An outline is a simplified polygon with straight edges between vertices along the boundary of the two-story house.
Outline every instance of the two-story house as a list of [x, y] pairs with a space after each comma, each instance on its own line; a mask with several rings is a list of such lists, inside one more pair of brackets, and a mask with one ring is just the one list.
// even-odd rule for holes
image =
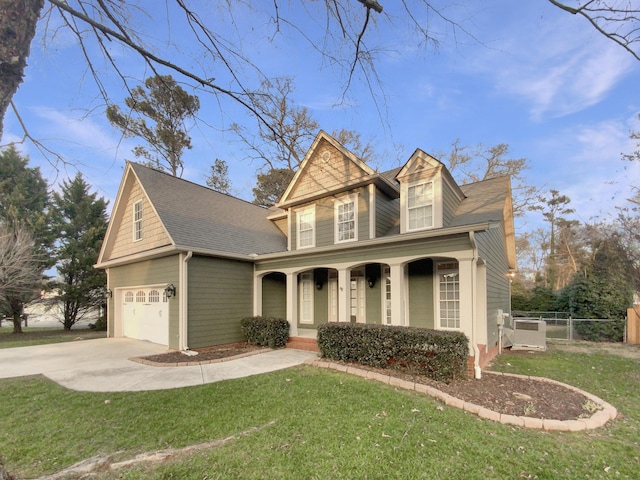
[[109, 298], [108, 335], [145, 339], [179, 350], [241, 341], [240, 319], [254, 315], [268, 315], [286, 318], [291, 324], [290, 336], [312, 336], [317, 326], [327, 322], [353, 322], [413, 326], [464, 332], [471, 342], [470, 356], [477, 371], [499, 352], [501, 323], [510, 310], [510, 274], [515, 268], [515, 243], [509, 178], [505, 177], [459, 186], [441, 162], [417, 149], [402, 168], [377, 173], [325, 132], [319, 133], [276, 208], [266, 209], [132, 162], [127, 164], [97, 266], [107, 271]]

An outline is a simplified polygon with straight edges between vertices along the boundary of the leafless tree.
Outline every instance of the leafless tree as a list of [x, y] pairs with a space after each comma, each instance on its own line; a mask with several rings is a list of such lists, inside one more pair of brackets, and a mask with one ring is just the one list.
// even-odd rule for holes
[[[106, 104], [112, 104], [104, 71], [99, 65], [98, 50], [113, 74], [120, 79], [125, 90], [130, 91], [131, 76], [113, 50], [114, 45], [134, 53], [146, 67], [146, 75], [173, 74], [181, 84], [186, 82], [216, 97], [221, 106], [226, 99], [241, 106], [279, 141], [283, 140], [260, 109], [259, 84], [267, 78], [243, 43], [242, 33], [234, 28], [225, 31], [220, 25], [235, 25], [240, 16], [257, 19], [264, 31], [264, 42], [281, 37], [308, 44], [309, 55], [317, 55], [317, 66], [328, 65], [336, 72], [336, 83], [341, 86], [343, 99], [354, 86], [368, 88], [381, 114], [384, 109], [384, 93], [375, 68], [381, 53], [376, 44], [376, 33], [392, 26], [413, 30], [415, 43], [428, 48], [437, 46], [444, 30], [457, 42], [462, 37], [477, 41], [458, 19], [449, 16], [446, 2], [424, 0], [402, 0], [393, 15], [386, 12], [384, 3], [373, 0], [334, 0], [322, 2], [293, 2], [248, 0], [241, 2], [200, 3], [195, 7], [183, 0], [168, 0], [145, 12], [137, 1], [116, 0], [0, 0], [0, 30], [3, 34], [0, 43], [0, 119], [4, 115], [23, 77], [31, 42], [36, 35], [37, 19], [52, 37], [65, 30], [75, 36], [79, 47], [86, 60], [87, 74], [93, 78]], [[593, 27], [638, 58], [638, 9], [633, 3], [616, 0], [576, 0], [571, 2], [549, 1], [555, 6], [573, 14], [585, 17]], [[199, 49], [196, 56], [186, 55], [167, 37], [159, 47], [153, 31], [138, 28], [136, 20], [142, 17], [151, 19], [152, 29], [157, 27], [157, 15], [159, 11], [172, 13], [166, 21], [170, 32], [183, 24], [191, 34], [185, 37], [183, 45]], [[27, 125], [22, 124], [25, 138], [38, 142], [29, 133]], [[212, 13], [218, 13], [225, 21], [217, 22]], [[134, 78], [136, 84], [142, 79]]]
[[444, 154], [436, 154], [445, 161], [449, 169], [456, 179], [463, 184], [485, 180], [507, 175], [511, 177], [513, 196], [513, 211], [515, 216], [521, 216], [529, 209], [537, 199], [539, 193], [536, 187], [528, 185], [523, 173], [529, 168], [528, 160], [524, 158], [509, 158], [509, 145], [502, 143], [489, 148], [480, 143], [474, 147], [461, 144], [460, 140], [456, 139], [452, 144], [451, 152]]
[[42, 285], [42, 263], [36, 256], [35, 242], [29, 232], [21, 227], [11, 228], [4, 224], [0, 224], [0, 315], [11, 317], [14, 327], [14, 333], [20, 333], [24, 313], [22, 305], [35, 298]]
[[259, 94], [254, 95], [253, 103], [267, 123], [258, 122], [257, 134], [253, 132], [245, 126], [238, 124], [232, 124], [231, 129], [240, 139], [249, 159], [258, 164], [261, 169], [284, 168], [295, 171], [303, 160], [305, 152], [319, 129], [318, 123], [314, 120], [306, 107], [296, 105], [291, 98], [293, 87], [292, 78], [278, 78], [273, 80], [263, 80]]
[[640, 60], [640, 6], [636, 0], [572, 0], [568, 2], [563, 2], [555, 0], [548, 0], [551, 4], [569, 13], [583, 17], [589, 24], [605, 37], [613, 41], [626, 50], [638, 60]]

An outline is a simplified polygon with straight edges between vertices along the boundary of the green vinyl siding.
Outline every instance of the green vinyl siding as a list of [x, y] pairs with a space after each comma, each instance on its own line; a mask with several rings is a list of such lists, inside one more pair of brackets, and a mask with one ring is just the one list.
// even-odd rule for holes
[[[370, 324], [382, 324], [382, 297], [384, 286], [382, 272], [380, 264], [370, 264], [366, 266], [365, 274], [366, 288], [365, 298], [366, 296], [366, 322]], [[375, 283], [373, 289], [369, 285], [369, 279], [374, 279]]]
[[415, 327], [434, 328], [434, 316], [433, 267], [433, 261], [430, 259], [423, 259], [412, 262], [408, 265], [409, 313], [409, 325]]
[[[109, 268], [109, 287], [112, 291], [118, 288], [138, 286], [174, 284], [180, 296], [181, 290], [179, 282], [179, 255], [175, 255], [151, 260], [146, 260], [122, 266]], [[169, 302], [169, 348], [179, 349], [179, 303], [176, 298], [171, 298]], [[115, 297], [109, 300], [108, 311], [108, 336], [114, 336]]]
[[[379, 191], [377, 191], [376, 198], [376, 237], [382, 237], [389, 234], [395, 225], [399, 225], [400, 211], [400, 199], [395, 199], [391, 200], [385, 195]], [[394, 233], [399, 233], [399, 229]]]
[[[313, 325], [314, 328], [320, 325], [328, 322], [329, 289], [328, 286], [328, 273], [326, 269], [316, 269], [314, 272], [314, 321]], [[299, 324], [299, 327], [304, 328], [309, 328], [313, 326], [308, 324]], [[322, 282], [322, 287], [319, 291], [316, 286], [318, 282]]]
[[316, 208], [316, 241], [315, 246], [318, 247], [331, 245], [334, 243], [333, 238], [334, 227], [333, 224], [333, 217], [334, 207], [333, 198], [324, 198], [315, 202]]
[[445, 227], [449, 225], [450, 222], [453, 217], [456, 210], [460, 203], [456, 193], [453, 190], [444, 179], [442, 182], [443, 187], [442, 198], [443, 226]]
[[369, 239], [369, 224], [370, 220], [369, 213], [369, 196], [366, 191], [361, 189], [357, 191], [358, 197], [358, 240], [364, 240]]
[[272, 273], [262, 277], [262, 315], [286, 319], [286, 275], [279, 273]]
[[496, 318], [497, 313], [499, 309], [506, 313], [510, 313], [510, 280], [508, 276], [508, 267], [504, 231], [501, 225], [499, 228], [493, 228], [485, 232], [481, 232], [476, 235], [476, 240], [480, 257], [486, 262], [486, 285], [487, 307], [487, 337], [489, 346], [494, 345], [498, 340], [498, 328]]
[[240, 320], [253, 315], [253, 268], [252, 263], [225, 259], [194, 256], [188, 263], [189, 288], [188, 307], [188, 347], [195, 348], [241, 341], [245, 339], [240, 330]]

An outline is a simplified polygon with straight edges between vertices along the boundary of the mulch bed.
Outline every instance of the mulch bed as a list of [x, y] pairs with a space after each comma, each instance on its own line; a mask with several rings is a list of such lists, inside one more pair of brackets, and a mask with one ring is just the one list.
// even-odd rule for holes
[[[583, 395], [560, 385], [532, 379], [484, 373], [481, 379], [461, 379], [448, 383], [438, 382], [425, 377], [412, 375], [391, 369], [378, 369], [357, 365], [358, 368], [371, 370], [428, 385], [464, 401], [481, 406], [502, 414], [521, 416], [544, 419], [567, 420], [590, 417], [594, 412], [594, 408], [599, 409]], [[173, 364], [201, 362], [205, 363], [221, 359], [247, 355], [264, 349], [264, 347], [244, 343], [195, 349], [199, 355], [189, 356], [179, 351], [172, 351], [167, 353], [143, 357], [142, 358], [151, 362]]]
[[165, 363], [168, 364], [192, 363], [196, 362], [205, 363], [216, 360], [246, 355], [266, 349], [262, 346], [252, 345], [245, 342], [240, 343], [194, 349], [190, 350], [199, 354], [195, 355], [187, 355], [179, 351], [171, 351], [166, 353], [141, 357], [144, 360], [161, 364]]

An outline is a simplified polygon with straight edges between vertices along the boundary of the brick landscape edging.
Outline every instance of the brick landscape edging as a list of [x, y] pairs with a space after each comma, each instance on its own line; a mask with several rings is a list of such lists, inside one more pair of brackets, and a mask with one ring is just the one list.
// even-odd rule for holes
[[321, 359], [311, 359], [304, 363], [321, 368], [326, 368], [344, 372], [368, 379], [374, 380], [400, 388], [411, 390], [431, 396], [447, 405], [465, 410], [482, 418], [506, 424], [516, 425], [525, 428], [538, 429], [550, 431], [568, 431], [573, 432], [598, 428], [617, 417], [617, 409], [598, 397], [575, 387], [564, 383], [543, 377], [539, 377], [496, 372], [483, 371], [485, 374], [517, 377], [555, 384], [574, 391], [581, 394], [601, 408], [590, 417], [571, 420], [540, 419], [531, 417], [502, 414], [478, 405], [457, 398], [430, 386], [375, 372]]

